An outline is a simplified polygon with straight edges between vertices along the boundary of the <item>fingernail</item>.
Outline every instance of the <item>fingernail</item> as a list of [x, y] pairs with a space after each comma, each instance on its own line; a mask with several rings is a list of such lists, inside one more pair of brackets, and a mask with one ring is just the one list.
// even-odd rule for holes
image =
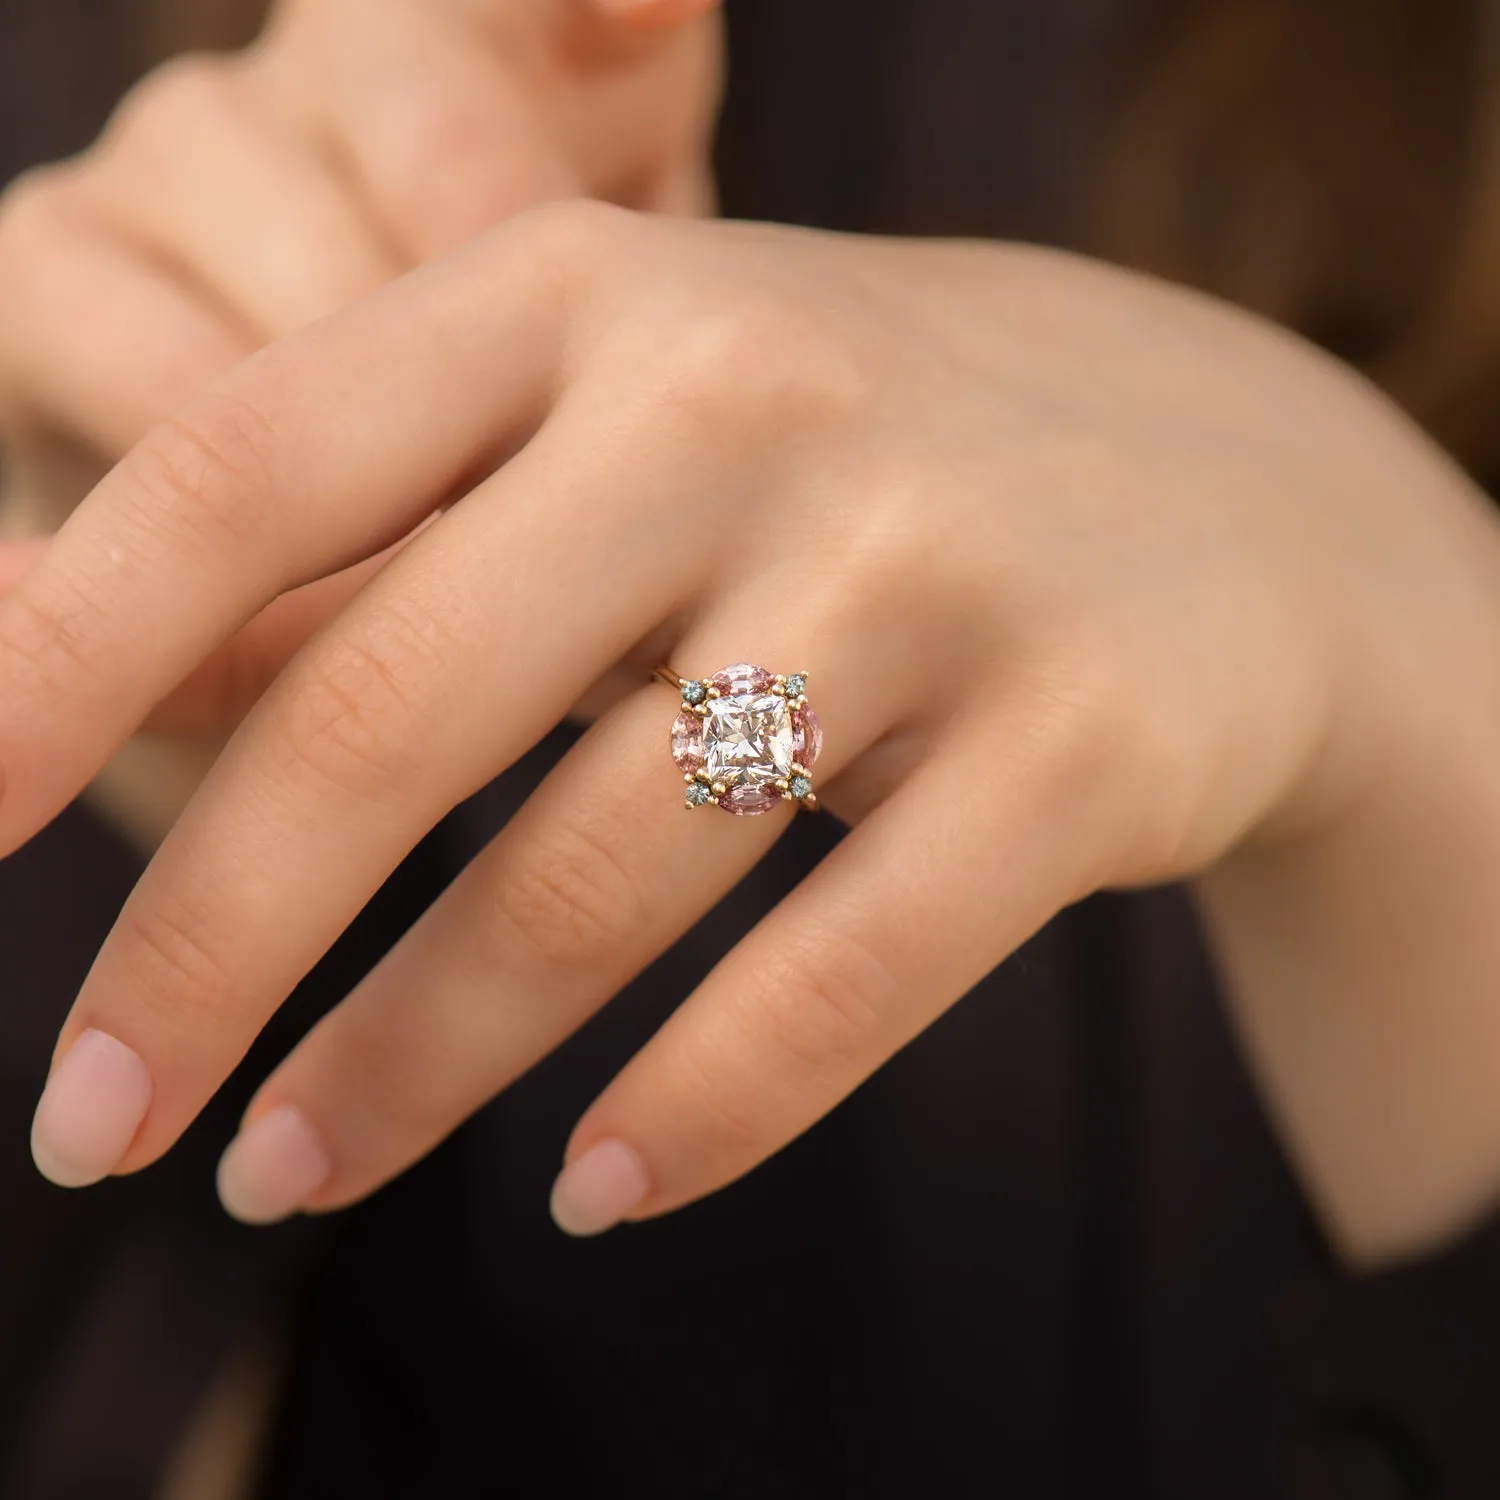
[[646, 1198], [650, 1185], [646, 1169], [636, 1152], [619, 1140], [604, 1140], [591, 1147], [562, 1171], [554, 1185], [551, 1197], [551, 1214], [559, 1228], [568, 1234], [579, 1237], [596, 1235], [613, 1228]]
[[32, 1155], [39, 1172], [59, 1187], [89, 1186], [108, 1176], [125, 1156], [150, 1106], [153, 1088], [149, 1071], [140, 1057], [122, 1042], [99, 1030], [88, 1029], [79, 1036], [53, 1071], [35, 1111], [31, 1136]]
[[298, 1211], [331, 1174], [332, 1164], [320, 1138], [299, 1109], [288, 1105], [274, 1110], [248, 1124], [224, 1152], [216, 1175], [222, 1207], [233, 1217], [247, 1224], [262, 1225], [278, 1222]]

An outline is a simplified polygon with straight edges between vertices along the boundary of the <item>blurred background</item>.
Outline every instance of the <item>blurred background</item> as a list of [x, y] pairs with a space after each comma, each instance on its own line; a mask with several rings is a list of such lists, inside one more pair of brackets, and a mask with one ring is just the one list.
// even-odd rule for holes
[[[535, 1219], [553, 1157], [516, 1144], [561, 1139], [571, 1112], [651, 1027], [683, 977], [644, 986], [408, 1180], [342, 1221], [253, 1237], [222, 1220], [210, 1192], [213, 1159], [254, 1077], [421, 906], [450, 861], [508, 816], [556, 743], [435, 838], [318, 973], [217, 1107], [162, 1170], [73, 1199], [40, 1185], [23, 1153], [27, 1120], [60, 1017], [140, 865], [139, 856], [83, 807], [0, 870], [0, 1500], [218, 1500], [250, 1493], [240, 1472], [280, 1388], [278, 1463], [291, 1472], [309, 1444], [354, 1453], [375, 1410], [392, 1446], [369, 1472], [328, 1460], [323, 1495], [449, 1494], [421, 1458], [436, 1444], [479, 1463], [498, 1408], [526, 1413], [505, 1454], [519, 1493], [544, 1493], [550, 1453], [575, 1440], [561, 1371], [581, 1359], [650, 1473], [692, 1425], [703, 1495], [973, 1494], [976, 1465], [1023, 1493], [1265, 1500], [1284, 1440], [1353, 1498], [1437, 1494], [1430, 1424], [1417, 1409], [1355, 1390], [1356, 1353], [1294, 1380], [1282, 1368], [1323, 1312], [1268, 1332], [1272, 1293], [1320, 1270], [1322, 1248], [1247, 1083], [1181, 896], [1100, 897], [1064, 918], [803, 1143], [673, 1231], [649, 1231], [587, 1263]], [[1298, 329], [1366, 369], [1483, 480], [1500, 475], [1500, 2], [1481, 0], [730, 0], [730, 83], [718, 155], [727, 212], [858, 231], [1015, 237], [1074, 247], [1214, 291]], [[131, 82], [172, 52], [246, 42], [262, 20], [255, 0], [0, 0], [0, 179], [85, 147]], [[747, 922], [836, 835], [825, 828], [788, 840], [735, 920]], [[446, 1342], [408, 1388], [393, 1350], [408, 1327], [443, 1328]], [[722, 918], [695, 935], [678, 967], [704, 966], [734, 935]], [[477, 1407], [453, 1375], [494, 1356], [491, 1390]], [[471, 1297], [476, 1268], [516, 1268], [522, 1284]], [[459, 1205], [478, 1179], [485, 1203], [434, 1225], [434, 1192]], [[421, 1282], [385, 1330], [369, 1314]], [[905, 1420], [919, 1399], [947, 1414], [933, 1427]], [[880, 1143], [881, 1189], [863, 1178], [868, 1142]], [[982, 1059], [1010, 1058], [1003, 1098]], [[790, 1373], [774, 1390], [750, 1376], [779, 1362]], [[966, 1190], [978, 1171], [998, 1186], [983, 1202]], [[440, 1424], [423, 1403], [435, 1391], [450, 1408]]]

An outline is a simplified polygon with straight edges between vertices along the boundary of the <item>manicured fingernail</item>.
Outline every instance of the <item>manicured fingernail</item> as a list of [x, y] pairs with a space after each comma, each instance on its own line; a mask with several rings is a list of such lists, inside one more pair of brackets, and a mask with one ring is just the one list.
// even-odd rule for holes
[[231, 1216], [247, 1224], [262, 1225], [278, 1222], [296, 1212], [329, 1177], [333, 1167], [322, 1141], [299, 1109], [288, 1106], [273, 1110], [246, 1126], [222, 1155], [218, 1170], [218, 1192], [224, 1208]]
[[572, 1236], [591, 1236], [610, 1230], [646, 1198], [650, 1185], [645, 1166], [633, 1149], [618, 1140], [604, 1140], [591, 1147], [562, 1171], [554, 1185], [551, 1198], [551, 1213], [559, 1228]]
[[105, 1033], [91, 1028], [77, 1038], [53, 1071], [35, 1111], [31, 1136], [32, 1155], [40, 1173], [63, 1188], [90, 1186], [112, 1173], [127, 1152], [149, 1108], [153, 1090], [149, 1071], [140, 1057], [126, 1045]]

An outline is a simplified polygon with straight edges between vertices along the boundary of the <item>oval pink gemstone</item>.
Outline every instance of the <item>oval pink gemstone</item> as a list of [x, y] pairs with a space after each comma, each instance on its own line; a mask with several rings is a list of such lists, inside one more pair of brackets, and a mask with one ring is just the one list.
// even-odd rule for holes
[[781, 804], [783, 798], [772, 786], [744, 783], [730, 789], [719, 803], [725, 810], [739, 816], [753, 816], [769, 812]]
[[728, 667], [713, 676], [710, 683], [726, 697], [765, 692], [772, 684], [773, 674], [761, 667], [743, 663]]
[[805, 706], [794, 714], [794, 751], [797, 761], [804, 769], [811, 770], [821, 751], [823, 744], [823, 733], [819, 719], [811, 706]]
[[702, 720], [695, 714], [681, 713], [673, 724], [671, 740], [673, 758], [680, 770], [688, 773], [694, 773], [703, 768], [706, 761]]

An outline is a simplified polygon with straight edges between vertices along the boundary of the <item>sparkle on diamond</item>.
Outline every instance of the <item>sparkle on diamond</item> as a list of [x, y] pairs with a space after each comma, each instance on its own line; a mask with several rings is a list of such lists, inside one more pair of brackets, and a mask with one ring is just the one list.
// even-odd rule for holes
[[729, 788], [763, 786], [788, 776], [796, 754], [796, 733], [787, 699], [770, 693], [751, 692], [712, 700], [703, 727], [706, 770], [711, 781]]

